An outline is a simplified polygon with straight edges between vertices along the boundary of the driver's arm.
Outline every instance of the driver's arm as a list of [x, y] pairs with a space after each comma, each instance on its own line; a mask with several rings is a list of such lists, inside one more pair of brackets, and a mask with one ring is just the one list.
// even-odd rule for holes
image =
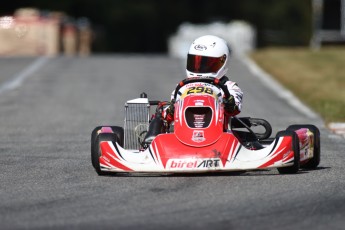
[[242, 104], [243, 93], [241, 89], [239, 87], [236, 82], [228, 81], [224, 84], [226, 85], [231, 96], [228, 98], [224, 100], [224, 105], [226, 114], [230, 116], [234, 116], [240, 113], [241, 112]]

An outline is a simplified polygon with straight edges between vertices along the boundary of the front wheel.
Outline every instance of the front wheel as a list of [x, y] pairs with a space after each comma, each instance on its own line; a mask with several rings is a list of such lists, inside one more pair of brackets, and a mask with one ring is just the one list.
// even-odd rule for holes
[[278, 168], [278, 172], [281, 174], [294, 174], [298, 172], [300, 167], [300, 155], [299, 140], [297, 135], [295, 132], [288, 130], [284, 131], [280, 131], [277, 135], [278, 136], [291, 136], [292, 138], [292, 149], [294, 152], [294, 156], [293, 165], [286, 167], [284, 167]]
[[118, 142], [119, 142], [118, 136], [114, 133], [101, 133], [97, 135], [96, 135], [92, 146], [91, 153], [91, 158], [92, 164], [94, 168], [98, 175], [106, 175], [109, 173], [102, 171], [101, 171], [99, 159], [101, 155], [100, 144], [103, 141], [112, 141], [113, 143]]
[[[92, 131], [91, 138], [91, 160], [92, 158], [92, 154], [97, 151], [97, 145], [95, 145], [96, 139], [100, 132], [103, 127], [110, 127], [113, 133], [117, 136], [118, 143], [122, 148], [124, 145], [124, 130], [122, 127], [116, 126], [98, 126]], [[92, 162], [93, 167], [96, 167], [95, 162], [93, 159]], [[96, 148], [94, 147], [96, 146]]]
[[124, 147], [124, 129], [122, 127], [118, 126], [110, 126], [114, 134], [117, 136], [118, 140], [118, 144], [122, 147]]
[[92, 131], [91, 138], [91, 158], [92, 164], [94, 168], [96, 167], [96, 163], [93, 157], [94, 153], [96, 150], [95, 151], [95, 146], [96, 138], [102, 127], [103, 126], [98, 126]]

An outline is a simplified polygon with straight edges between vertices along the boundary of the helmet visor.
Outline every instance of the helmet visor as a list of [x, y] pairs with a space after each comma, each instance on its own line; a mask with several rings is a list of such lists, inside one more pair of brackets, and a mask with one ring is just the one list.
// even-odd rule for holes
[[226, 55], [224, 54], [223, 56], [219, 57], [211, 57], [196, 55], [188, 54], [187, 63], [187, 70], [194, 73], [217, 73], [221, 68], [224, 64], [226, 60]]

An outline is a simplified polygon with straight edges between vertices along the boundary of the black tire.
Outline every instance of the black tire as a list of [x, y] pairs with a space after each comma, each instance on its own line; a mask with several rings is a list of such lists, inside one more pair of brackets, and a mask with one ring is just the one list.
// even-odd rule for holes
[[[122, 127], [116, 126], [98, 126], [92, 131], [91, 138], [91, 157], [93, 153], [93, 151], [97, 151], [94, 146], [95, 146], [95, 144], [96, 138], [98, 134], [97, 132], [103, 127], [110, 127], [116, 136], [117, 136], [119, 145], [122, 147], [123, 147], [124, 141], [124, 129]], [[93, 167], [95, 167], [94, 162], [93, 160], [92, 163]]]
[[277, 137], [284, 136], [291, 136], [292, 138], [292, 148], [294, 152], [294, 162], [292, 166], [278, 168], [278, 172], [281, 174], [294, 174], [298, 172], [300, 167], [300, 153], [299, 142], [297, 134], [295, 132], [288, 130], [284, 131], [282, 131], [278, 132]]
[[301, 128], [308, 128], [314, 135], [314, 140], [313, 138], [314, 143], [314, 147], [313, 158], [312, 158], [306, 163], [302, 165], [301, 164], [301, 168], [310, 169], [315, 169], [319, 165], [321, 157], [320, 150], [321, 145], [320, 142], [320, 133], [319, 129], [315, 126], [310, 124], [303, 124], [301, 125], [292, 125], [287, 128], [287, 130], [295, 131]]
[[93, 167], [95, 168], [96, 166], [92, 156], [93, 156], [94, 153], [92, 152], [96, 151], [94, 145], [95, 147], [96, 138], [98, 134], [97, 132], [102, 128], [102, 126], [98, 126], [92, 131], [91, 138], [91, 159]]
[[109, 126], [116, 135], [118, 139], [118, 143], [122, 148], [124, 145], [124, 129], [122, 127], [116, 126]]
[[99, 158], [101, 155], [99, 146], [101, 141], [107, 141], [118, 142], [118, 138], [116, 134], [112, 133], [101, 133], [98, 135], [96, 135], [95, 140], [95, 144], [94, 142], [93, 148], [91, 152], [91, 156], [92, 164], [96, 171], [98, 175], [106, 175], [109, 173], [101, 171], [100, 167]]

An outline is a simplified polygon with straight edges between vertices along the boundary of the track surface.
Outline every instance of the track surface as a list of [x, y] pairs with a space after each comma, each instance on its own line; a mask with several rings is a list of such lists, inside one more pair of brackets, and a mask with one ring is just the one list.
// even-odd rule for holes
[[[317, 170], [301, 172], [295, 175], [279, 175], [277, 170], [248, 172], [243, 174], [187, 175], [164, 177], [99, 177], [93, 169], [90, 160], [90, 133], [95, 126], [108, 124], [123, 125], [123, 105], [127, 99], [135, 98], [144, 90], [152, 100], [159, 99], [167, 100], [176, 83], [184, 77], [184, 71], [180, 61], [162, 56], [99, 56], [79, 59], [61, 57], [48, 60], [46, 64], [26, 79], [20, 87], [0, 94], [0, 219], [1, 229], [21, 229], [74, 228], [93, 229], [101, 227], [118, 229], [184, 229], [345, 229], [345, 181], [344, 158], [345, 140], [324, 130], [321, 120], [307, 118], [279, 98], [254, 77], [239, 60], [232, 60], [230, 75], [245, 92], [243, 116], [261, 117], [271, 122], [275, 132], [293, 123], [311, 123], [321, 127], [322, 157], [320, 166]], [[0, 59], [0, 86], [35, 60], [33, 59]]]

